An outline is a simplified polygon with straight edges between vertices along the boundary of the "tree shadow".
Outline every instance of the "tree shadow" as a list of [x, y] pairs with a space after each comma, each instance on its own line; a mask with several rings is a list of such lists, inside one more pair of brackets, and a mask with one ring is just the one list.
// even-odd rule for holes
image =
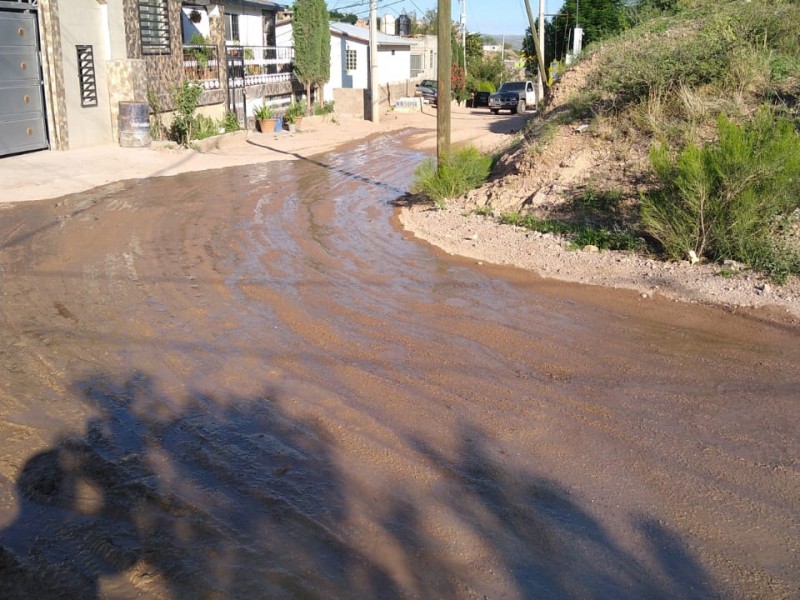
[[[96, 410], [82, 437], [66, 437], [27, 460], [17, 479], [19, 514], [0, 534], [0, 598], [9, 599], [168, 597], [173, 598], [485, 598], [509, 592], [520, 598], [707, 598], [715, 595], [702, 568], [689, 556], [681, 539], [656, 522], [642, 517], [635, 525], [652, 547], [646, 561], [617, 546], [596, 519], [554, 481], [509, 469], [477, 429], [464, 429], [456, 457], [439, 452], [426, 440], [406, 439], [419, 460], [433, 466], [437, 481], [428, 492], [399, 491], [378, 499], [359, 498], [361, 509], [355, 509], [351, 474], [342, 472], [335, 455], [343, 450], [316, 418], [291, 416], [274, 388], [254, 397], [219, 397], [194, 391], [179, 399], [159, 391], [149, 376], [136, 372], [123, 379], [97, 374], [75, 383], [75, 391]], [[452, 549], [473, 539], [488, 563], [465, 568]], [[396, 554], [364, 551], [370, 538], [388, 541]]]

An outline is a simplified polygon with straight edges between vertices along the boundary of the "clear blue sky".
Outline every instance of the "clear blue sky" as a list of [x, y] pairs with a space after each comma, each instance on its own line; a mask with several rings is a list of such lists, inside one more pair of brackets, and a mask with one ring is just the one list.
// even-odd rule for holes
[[[523, 35], [528, 25], [524, 0], [466, 0], [467, 31], [489, 34]], [[439, 0], [378, 0], [378, 15], [391, 14], [396, 16], [404, 12], [408, 14], [413, 12], [420, 16], [428, 10], [437, 8]], [[327, 0], [328, 8], [332, 10], [336, 9], [342, 12], [351, 12], [365, 18], [369, 15], [369, 0]], [[545, 13], [555, 13], [563, 4], [563, 0], [545, 0]], [[460, 0], [452, 0], [452, 20], [456, 22], [460, 21], [461, 5]], [[535, 19], [538, 14], [538, 0], [529, 0]]]

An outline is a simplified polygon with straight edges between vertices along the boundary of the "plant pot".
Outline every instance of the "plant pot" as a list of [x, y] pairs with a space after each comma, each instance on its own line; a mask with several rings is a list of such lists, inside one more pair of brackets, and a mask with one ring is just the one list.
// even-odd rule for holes
[[275, 131], [277, 122], [277, 118], [270, 118], [268, 119], [262, 119], [258, 121], [260, 131], [263, 133], [270, 133]]

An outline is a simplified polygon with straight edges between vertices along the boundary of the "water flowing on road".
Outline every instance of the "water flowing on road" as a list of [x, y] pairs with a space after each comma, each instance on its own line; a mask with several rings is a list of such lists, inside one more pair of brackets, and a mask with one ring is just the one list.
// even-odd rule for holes
[[555, 283], [528, 273], [446, 256], [398, 229], [393, 215], [423, 155], [405, 147], [403, 136], [382, 136], [315, 158], [120, 183], [70, 197], [1, 208], [0, 225], [0, 598], [598, 598], [796, 598], [800, 592], [800, 337], [798, 329], [704, 306], [640, 300], [634, 293]]

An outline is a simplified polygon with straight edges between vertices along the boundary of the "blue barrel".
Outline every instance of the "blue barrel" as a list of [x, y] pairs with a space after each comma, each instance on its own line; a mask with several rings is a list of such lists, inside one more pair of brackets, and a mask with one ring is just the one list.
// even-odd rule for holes
[[119, 109], [118, 123], [119, 131], [119, 142], [121, 147], [147, 147], [151, 145], [149, 114], [149, 108], [147, 103], [143, 102], [119, 102]]

